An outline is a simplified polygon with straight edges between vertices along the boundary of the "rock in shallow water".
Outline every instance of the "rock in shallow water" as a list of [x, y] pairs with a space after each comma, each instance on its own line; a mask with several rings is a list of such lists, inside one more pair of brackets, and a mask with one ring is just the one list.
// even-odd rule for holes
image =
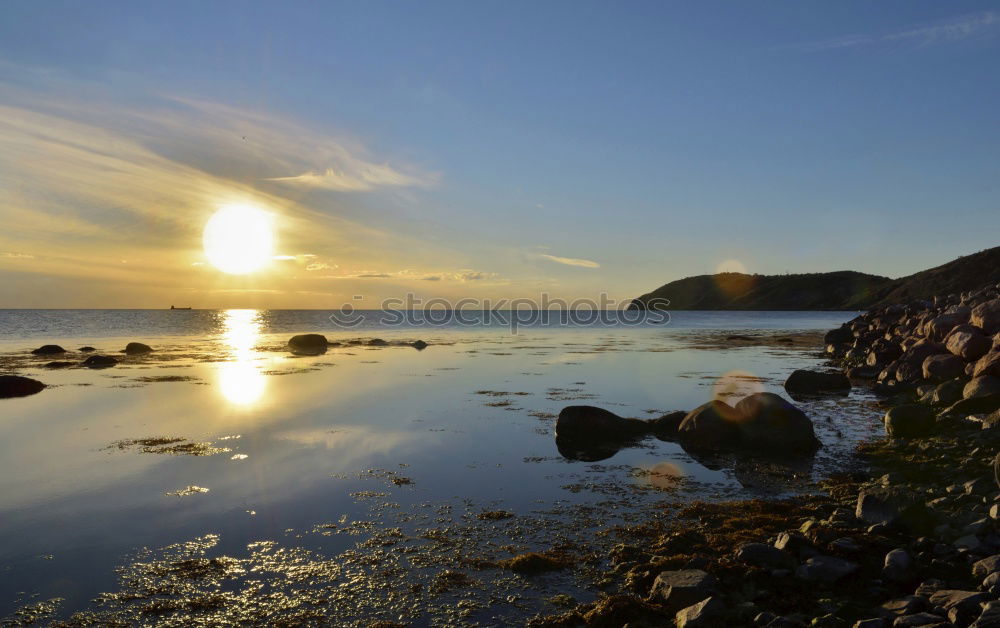
[[44, 345], [35, 349], [31, 351], [32, 354], [37, 355], [54, 355], [64, 353], [67, 351], [59, 345], [50, 344], [48, 345]]
[[141, 355], [154, 351], [150, 346], [143, 343], [135, 342], [129, 342], [123, 351], [128, 355]]
[[842, 373], [832, 373], [804, 370], [796, 370], [786, 380], [784, 386], [789, 393], [812, 394], [823, 392], [851, 390], [850, 380]]
[[613, 441], [638, 437], [649, 431], [650, 425], [643, 421], [624, 418], [604, 409], [592, 406], [567, 406], [560, 412], [556, 425], [556, 438], [571, 442], [582, 442]]
[[795, 453], [812, 452], [819, 448], [820, 444], [815, 434], [812, 422], [802, 411], [778, 395], [771, 393], [757, 393], [746, 397], [736, 404], [735, 409], [739, 415], [737, 426], [740, 433], [740, 445], [754, 450], [787, 451]]
[[291, 337], [287, 344], [293, 352], [300, 353], [317, 354], [325, 352], [329, 344], [325, 336], [318, 334], [301, 334]]
[[114, 358], [109, 356], [99, 355], [92, 355], [82, 362], [81, 365], [90, 368], [104, 368], [111, 367], [117, 364], [119, 362]]
[[43, 383], [34, 379], [13, 375], [0, 375], [0, 398], [11, 398], [28, 396], [39, 392], [47, 386]]

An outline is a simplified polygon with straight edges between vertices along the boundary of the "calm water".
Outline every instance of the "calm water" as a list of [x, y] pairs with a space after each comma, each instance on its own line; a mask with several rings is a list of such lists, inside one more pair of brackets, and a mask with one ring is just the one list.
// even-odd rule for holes
[[[370, 328], [337, 331], [324, 311], [126, 311], [0, 310], [3, 357], [0, 368], [43, 380], [50, 388], [28, 398], [0, 400], [0, 617], [39, 600], [61, 597], [60, 615], [86, 608], [95, 595], [122, 587], [114, 568], [157, 556], [160, 548], [213, 534], [208, 554], [250, 559], [256, 541], [274, 541], [280, 548], [305, 550], [332, 562], [342, 605], [328, 609], [336, 624], [372, 617], [428, 623], [510, 621], [554, 609], [543, 600], [553, 592], [587, 588], [575, 574], [525, 582], [497, 569], [472, 573], [483, 586], [409, 599], [384, 580], [429, 582], [460, 557], [479, 551], [494, 559], [583, 537], [665, 500], [771, 495], [804, 489], [809, 479], [837, 467], [858, 440], [868, 437], [876, 424], [863, 396], [799, 403], [812, 416], [824, 446], [813, 465], [773, 471], [750, 464], [695, 460], [675, 444], [651, 439], [594, 463], [565, 458], [553, 442], [554, 415], [567, 404], [600, 404], [624, 416], [650, 417], [669, 410], [693, 408], [720, 392], [779, 391], [790, 370], [817, 365], [816, 351], [768, 346], [705, 349], [706, 330], [824, 330], [851, 318], [851, 313], [674, 313], [671, 325], [577, 327], [535, 326], [513, 336], [503, 326], [378, 328], [378, 336], [393, 342], [422, 338], [432, 345], [420, 352], [406, 346], [333, 348], [323, 356], [294, 357], [282, 347], [290, 332], [325, 331], [333, 339], [375, 336]], [[26, 351], [47, 341], [75, 349], [86, 342], [105, 354], [119, 351], [130, 339], [150, 342], [158, 351], [107, 370], [48, 370]], [[166, 436], [210, 445], [204, 456], [145, 453], [140, 448], [111, 446], [118, 441]], [[516, 515], [508, 520], [485, 524], [476, 515], [499, 508]], [[442, 547], [445, 532], [461, 540]]]

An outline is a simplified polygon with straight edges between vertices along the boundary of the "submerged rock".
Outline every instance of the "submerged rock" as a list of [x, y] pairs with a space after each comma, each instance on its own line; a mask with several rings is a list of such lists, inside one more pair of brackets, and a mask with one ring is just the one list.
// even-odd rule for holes
[[37, 348], [31, 351], [32, 354], [39, 355], [54, 355], [64, 353], [67, 351], [60, 346], [52, 344], [48, 344]]
[[287, 343], [291, 350], [296, 353], [317, 354], [325, 352], [329, 344], [325, 336], [318, 334], [301, 334], [291, 337]]
[[604, 409], [592, 406], [566, 406], [560, 413], [555, 427], [557, 439], [573, 442], [619, 441], [645, 435], [650, 429], [650, 425], [644, 421], [624, 418]]
[[422, 350], [426, 348], [429, 344], [424, 341], [419, 339], [409, 344], [414, 348], [418, 350]]
[[129, 342], [123, 351], [128, 355], [141, 355], [154, 351], [151, 347], [143, 343], [135, 342]]
[[688, 447], [695, 449], [721, 449], [730, 448], [736, 445], [741, 437], [736, 425], [738, 415], [737, 410], [720, 400], [713, 400], [696, 408], [688, 413], [680, 424], [678, 430], [678, 439]]
[[784, 387], [789, 393], [812, 394], [823, 392], [851, 390], [850, 380], [842, 373], [832, 373], [804, 370], [799, 369], [793, 372], [785, 382]]
[[91, 346], [86, 346], [79, 348], [78, 351], [85, 353], [96, 351], [96, 348], [95, 348]]
[[118, 360], [110, 356], [98, 355], [92, 355], [81, 363], [82, 366], [90, 368], [104, 368], [111, 367], [117, 364]]
[[0, 398], [10, 398], [27, 396], [38, 393], [46, 387], [44, 383], [30, 378], [14, 375], [0, 375]]

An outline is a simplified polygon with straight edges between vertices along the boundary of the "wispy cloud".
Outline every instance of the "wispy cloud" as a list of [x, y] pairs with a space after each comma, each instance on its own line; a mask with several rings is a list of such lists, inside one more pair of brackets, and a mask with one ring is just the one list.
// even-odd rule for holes
[[1000, 35], [1000, 13], [992, 11], [963, 15], [929, 24], [917, 25], [902, 30], [880, 34], [857, 34], [794, 46], [803, 50], [816, 51], [843, 49], [878, 45], [905, 44], [917, 47], [955, 42], [976, 37]]
[[590, 268], [599, 268], [600, 264], [594, 261], [584, 259], [563, 257], [546, 254], [541, 254], [540, 257], [553, 262], [565, 265], [572, 266]]
[[428, 186], [432, 182], [430, 178], [423, 179], [403, 173], [387, 165], [363, 163], [357, 165], [353, 171], [341, 168], [328, 168], [322, 172], [307, 172], [296, 176], [278, 177], [271, 177], [264, 180], [288, 184], [293, 184], [330, 190], [351, 192], [368, 191], [380, 187], [395, 187]]

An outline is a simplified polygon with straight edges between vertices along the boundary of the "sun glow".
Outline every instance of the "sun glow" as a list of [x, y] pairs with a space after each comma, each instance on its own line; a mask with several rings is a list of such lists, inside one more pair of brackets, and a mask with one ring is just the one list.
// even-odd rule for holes
[[255, 345], [259, 339], [262, 324], [259, 312], [255, 310], [227, 310], [221, 322], [223, 326], [223, 339], [230, 349], [232, 361], [220, 363], [219, 383], [222, 394], [231, 404], [242, 406], [251, 406], [261, 399], [265, 391], [266, 379], [256, 363]]
[[273, 257], [274, 243], [272, 221], [271, 215], [254, 207], [242, 205], [229, 205], [218, 210], [207, 222], [203, 234], [203, 243], [204, 251], [210, 263], [220, 271], [231, 274], [245, 274], [262, 269]]

